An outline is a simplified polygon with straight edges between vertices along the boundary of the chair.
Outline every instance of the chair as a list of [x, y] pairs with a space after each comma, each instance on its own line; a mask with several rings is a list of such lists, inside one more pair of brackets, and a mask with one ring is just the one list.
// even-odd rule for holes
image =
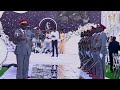
[[120, 68], [120, 55], [116, 54], [113, 54], [113, 67], [114, 73], [113, 74], [114, 78], [119, 78]]
[[[105, 70], [107, 70], [109, 69], [107, 69], [110, 62], [108, 53], [105, 57]], [[106, 72], [107, 72], [108, 71], [106, 71]]]

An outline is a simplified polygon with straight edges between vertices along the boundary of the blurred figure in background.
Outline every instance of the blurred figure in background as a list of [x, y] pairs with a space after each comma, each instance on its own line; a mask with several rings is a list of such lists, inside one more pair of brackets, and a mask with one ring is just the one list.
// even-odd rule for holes
[[31, 53], [33, 44], [32, 43], [32, 39], [35, 35], [30, 31], [32, 30], [28, 30], [27, 27], [29, 25], [27, 20], [21, 20], [19, 24], [20, 24], [20, 28], [15, 31], [14, 36], [17, 42], [16, 47], [14, 52], [16, 56], [17, 62], [17, 73], [16, 78], [19, 79], [25, 79], [29, 78], [28, 76], [29, 64], [29, 60]]
[[63, 29], [60, 31], [60, 40], [61, 40], [59, 44], [60, 54], [63, 54], [64, 52], [64, 45], [65, 41], [64, 43], [65, 35]]
[[110, 64], [110, 70], [113, 74], [113, 54], [118, 54], [119, 46], [119, 42], [116, 41], [116, 37], [113, 37], [112, 40], [113, 41], [109, 43], [108, 48], [109, 52]]
[[51, 51], [51, 40], [50, 35], [50, 31], [47, 31], [46, 33], [46, 37], [44, 41], [45, 42], [45, 46], [42, 53], [50, 53]]
[[54, 49], [56, 52], [56, 57], [58, 57], [58, 46], [59, 36], [59, 32], [55, 29], [51, 32], [50, 36], [51, 34], [52, 46], [52, 57], [54, 57]]
[[41, 32], [37, 26], [34, 31], [34, 33], [37, 35], [33, 38], [32, 42], [33, 40], [34, 45], [33, 49], [34, 53], [39, 53], [40, 51], [41, 44], [39, 36]]
[[114, 37], [110, 36], [109, 39], [109, 43], [112, 42], [112, 38]]

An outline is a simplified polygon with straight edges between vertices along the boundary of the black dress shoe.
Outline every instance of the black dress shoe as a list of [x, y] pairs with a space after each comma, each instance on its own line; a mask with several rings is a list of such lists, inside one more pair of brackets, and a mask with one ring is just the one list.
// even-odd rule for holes
[[110, 69], [110, 72], [113, 73], [113, 69]]
[[78, 69], [81, 69], [81, 67], [78, 67]]
[[113, 71], [109, 71], [112, 73], [113, 73]]
[[29, 79], [31, 77], [29, 76], [26, 78]]
[[53, 57], [54, 57], [54, 55], [50, 56]]

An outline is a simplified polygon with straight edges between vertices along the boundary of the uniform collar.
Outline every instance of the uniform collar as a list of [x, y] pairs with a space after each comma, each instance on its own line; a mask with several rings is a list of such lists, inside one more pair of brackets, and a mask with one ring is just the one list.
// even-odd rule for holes
[[103, 30], [101, 33], [100, 31], [100, 34], [104, 32]]
[[26, 31], [21, 28], [20, 29], [22, 31]]
[[92, 36], [96, 35], [96, 34], [95, 32]]

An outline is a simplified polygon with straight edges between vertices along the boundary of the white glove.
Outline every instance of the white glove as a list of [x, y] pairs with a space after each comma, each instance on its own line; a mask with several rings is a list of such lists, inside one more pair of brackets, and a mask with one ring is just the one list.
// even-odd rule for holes
[[19, 34], [19, 33], [16, 34], [18, 38]]
[[82, 51], [81, 54], [82, 55], [83, 55]]
[[101, 59], [103, 58], [103, 54], [100, 53], [99, 55]]
[[86, 51], [87, 56], [88, 54], [88, 52]]
[[91, 54], [92, 59], [93, 57], [93, 55]]
[[87, 52], [86, 50], [86, 54], [89, 56], [90, 56], [90, 52], [89, 51]]

